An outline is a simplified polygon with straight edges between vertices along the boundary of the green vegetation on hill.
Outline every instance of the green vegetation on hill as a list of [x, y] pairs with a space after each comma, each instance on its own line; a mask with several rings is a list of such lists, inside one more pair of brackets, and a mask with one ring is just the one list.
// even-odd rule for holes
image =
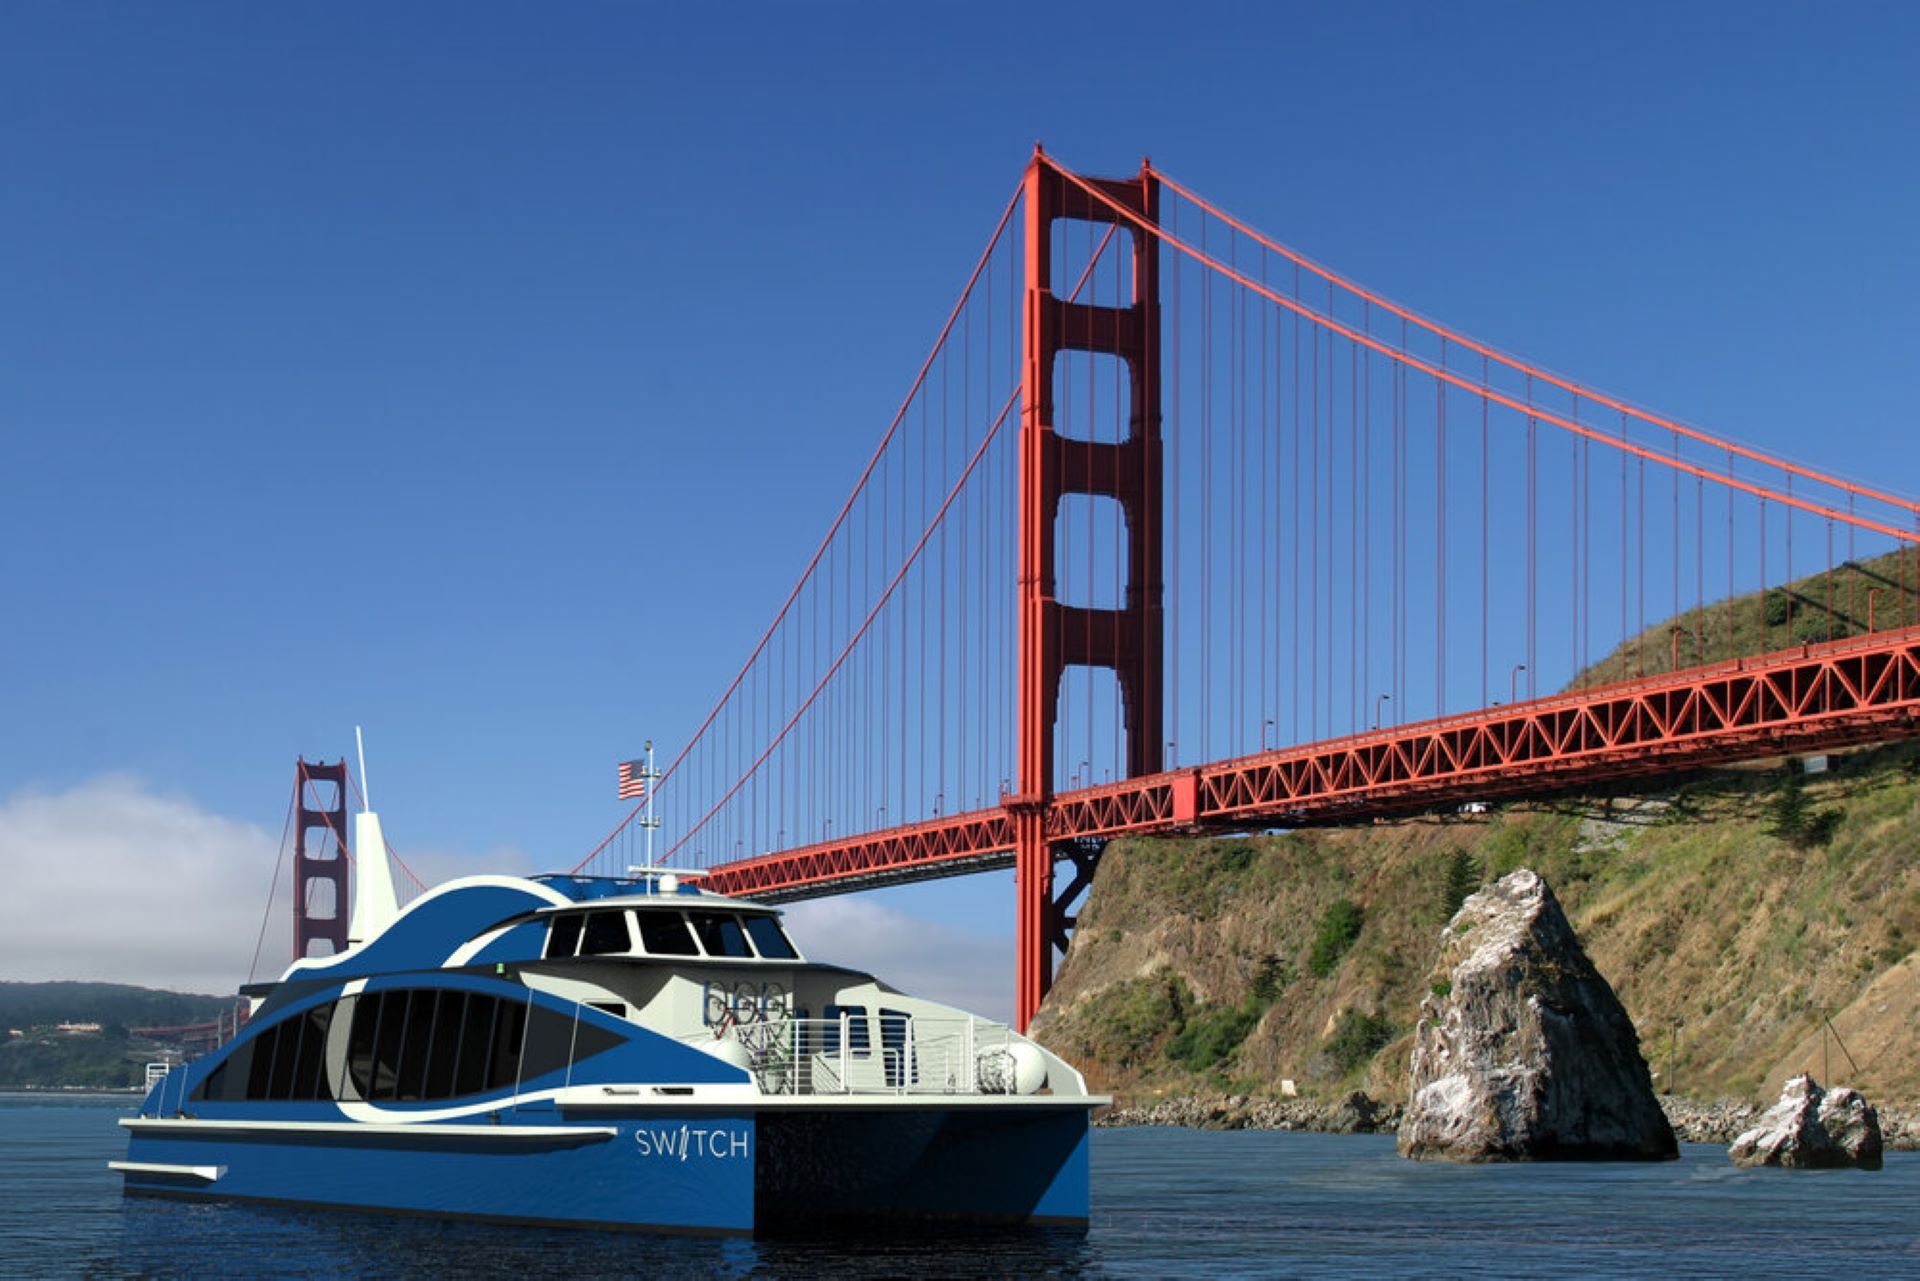
[[[160, 1044], [129, 1035], [129, 1028], [184, 1025], [209, 1021], [232, 1010], [234, 998], [183, 994], [117, 984], [81, 982], [0, 983], [0, 1086], [115, 1088], [136, 1085], [143, 1079], [144, 1063], [158, 1051]], [[99, 1023], [98, 1033], [63, 1033], [55, 1030], [60, 1023]]]
[[67, 1022], [90, 1022], [127, 1027], [177, 1025], [206, 1021], [231, 1011], [235, 997], [187, 994], [115, 983], [63, 981], [45, 982], [0, 982], [0, 1028], [23, 1028]]
[[[1136, 1098], [1204, 1086], [1259, 1092], [1291, 1078], [1308, 1090], [1366, 1086], [1389, 1095], [1403, 1087], [1409, 1041], [1423, 997], [1446, 991], [1446, 976], [1431, 973], [1441, 929], [1472, 890], [1523, 865], [1542, 873], [1637, 1025], [1660, 1088], [1700, 1095], [1772, 1096], [1787, 1071], [1845, 1063], [1847, 1083], [1899, 1100], [1920, 1100], [1920, 956], [1920, 863], [1911, 853], [1920, 824], [1920, 743], [1835, 754], [1833, 771], [1804, 777], [1796, 761], [1772, 761], [1667, 780], [1641, 796], [1618, 794], [1284, 836], [1120, 841], [1107, 850], [1056, 983], [1033, 1026], [1037, 1036], [1084, 1067], [1097, 1086]], [[1920, 623], [1920, 551], [1907, 549], [1693, 609], [1647, 629], [1569, 682], [1576, 689], [1684, 668]]]
[[1700, 605], [1648, 628], [1575, 677], [1568, 685], [1578, 689], [1672, 671], [1676, 654], [1682, 668], [1895, 629], [1920, 623], [1920, 553], [1908, 550], [1841, 565], [1781, 586]]

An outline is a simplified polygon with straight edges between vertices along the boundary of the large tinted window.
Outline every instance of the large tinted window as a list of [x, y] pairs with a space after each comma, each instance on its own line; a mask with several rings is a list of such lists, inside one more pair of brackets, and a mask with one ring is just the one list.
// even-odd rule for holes
[[[455, 1093], [455, 1080], [463, 1043], [463, 1023], [469, 998], [467, 993], [449, 990], [440, 992], [420, 1097], [427, 1099], [451, 1098]], [[475, 997], [481, 1001], [489, 998]]]
[[367, 1099], [392, 1100], [399, 1096], [399, 1071], [401, 1050], [408, 1030], [415, 994], [410, 991], [386, 993], [382, 1011], [374, 1034], [371, 1085], [366, 1094]]
[[226, 1101], [253, 1100], [308, 1100], [330, 1097], [325, 1076], [325, 1046], [334, 1006], [329, 1002], [263, 1027], [231, 1051], [228, 1057], [209, 1076], [197, 1093], [198, 1098]]
[[643, 947], [646, 952], [653, 955], [693, 956], [699, 952], [685, 922], [678, 912], [644, 911], [636, 912]]
[[564, 1071], [570, 1062], [577, 1063], [620, 1043], [621, 1037], [589, 1022], [583, 1017], [535, 1007], [532, 1011], [526, 1034], [524, 1054], [519, 1067], [519, 1080], [528, 1082], [546, 1073]]
[[588, 916], [580, 951], [582, 955], [598, 955], [623, 954], [631, 951], [632, 946], [626, 911], [600, 911]]
[[[398, 1102], [441, 1100], [508, 1088], [546, 1073], [560, 1071], [623, 1042], [619, 1034], [593, 1024], [581, 1014], [529, 1007], [524, 999], [504, 999], [488, 994], [426, 988], [363, 993], [351, 999], [345, 1097]], [[253, 1035], [210, 1075], [196, 1097], [205, 1099], [317, 1099], [334, 1097], [325, 1073], [325, 1046], [336, 1006], [329, 1004], [287, 1018]]]
[[745, 926], [760, 956], [770, 959], [796, 959], [798, 953], [784, 933], [775, 917], [767, 916], [747, 916], [745, 920]]
[[520, 1077], [525, 1003], [481, 994], [422, 989], [363, 994], [357, 1002], [349, 1045], [349, 1076], [362, 1098], [384, 1101], [419, 1101], [453, 1097], [512, 1087]]
[[452, 1096], [456, 1097], [478, 1093], [486, 1090], [490, 1051], [499, 1004], [494, 997], [471, 993], [466, 1002], [452, 1074]]
[[747, 942], [746, 935], [738, 916], [730, 913], [706, 912], [689, 912], [689, 918], [708, 956], [750, 958], [753, 954]]

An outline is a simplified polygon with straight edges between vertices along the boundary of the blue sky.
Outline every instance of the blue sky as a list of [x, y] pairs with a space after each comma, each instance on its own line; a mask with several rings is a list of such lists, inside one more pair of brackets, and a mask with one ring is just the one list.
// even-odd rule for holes
[[[690, 732], [790, 584], [892, 412], [1037, 138], [1073, 167], [1126, 173], [1142, 155], [1321, 262], [1501, 347], [1757, 446], [1913, 492], [1919, 225], [1920, 13], [1905, 5], [1451, 6], [794, 6], [312, 7], [14, 4], [0, 11], [0, 856], [124, 900], [127, 923], [220, 910], [178, 948], [214, 983], [224, 954], [251, 955], [295, 755], [338, 757], [367, 725], [373, 788], [394, 846], [440, 872], [572, 865], [617, 818], [612, 767], [649, 737], [669, 748]], [[1011, 886], [994, 876], [883, 895], [871, 919], [932, 921], [981, 992], [1010, 987]], [[99, 939], [0, 946], [0, 977], [39, 977], [105, 963]], [[158, 841], [204, 842], [210, 829], [233, 837], [217, 867], [154, 857]]]

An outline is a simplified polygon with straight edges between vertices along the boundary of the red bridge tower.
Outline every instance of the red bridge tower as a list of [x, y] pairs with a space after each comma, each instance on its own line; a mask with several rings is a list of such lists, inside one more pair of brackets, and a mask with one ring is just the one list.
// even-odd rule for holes
[[[1062, 173], [1037, 152], [1025, 179], [1026, 252], [1022, 413], [1019, 453], [1019, 653], [1017, 790], [1006, 805], [1014, 820], [1017, 909], [1016, 1024], [1026, 1029], [1051, 983], [1053, 947], [1064, 946], [1071, 902], [1087, 882], [1098, 847], [1056, 846], [1048, 831], [1055, 791], [1054, 745], [1061, 677], [1069, 665], [1113, 670], [1121, 693], [1129, 778], [1162, 770], [1164, 651], [1160, 310], [1157, 241], [1145, 228], [1157, 224], [1160, 184], [1145, 165], [1134, 180], [1078, 179]], [[1121, 507], [1126, 529], [1127, 583], [1119, 609], [1064, 604], [1056, 598], [1055, 523], [1063, 496], [1109, 497]], [[1053, 224], [1063, 218], [1119, 227], [1132, 240], [1132, 298], [1125, 305], [1105, 306], [1065, 301], [1054, 289]], [[1125, 362], [1129, 395], [1123, 426], [1110, 442], [1063, 435], [1056, 430], [1053, 395], [1056, 357], [1065, 351], [1105, 354]], [[1059, 900], [1053, 894], [1054, 862], [1071, 855], [1080, 872]], [[1126, 219], [1078, 184], [1097, 188], [1128, 213]]]

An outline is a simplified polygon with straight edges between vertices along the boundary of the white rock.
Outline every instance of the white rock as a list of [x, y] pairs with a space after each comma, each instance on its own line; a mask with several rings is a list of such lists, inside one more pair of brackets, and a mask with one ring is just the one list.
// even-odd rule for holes
[[1634, 1028], [1611, 989], [1589, 961], [1545, 881], [1524, 868], [1469, 897], [1444, 933], [1435, 994], [1425, 999], [1413, 1046], [1411, 1099], [1399, 1131], [1399, 1151], [1410, 1158], [1473, 1161], [1524, 1160], [1669, 1159], [1678, 1155], [1673, 1131], [1656, 1100]]

